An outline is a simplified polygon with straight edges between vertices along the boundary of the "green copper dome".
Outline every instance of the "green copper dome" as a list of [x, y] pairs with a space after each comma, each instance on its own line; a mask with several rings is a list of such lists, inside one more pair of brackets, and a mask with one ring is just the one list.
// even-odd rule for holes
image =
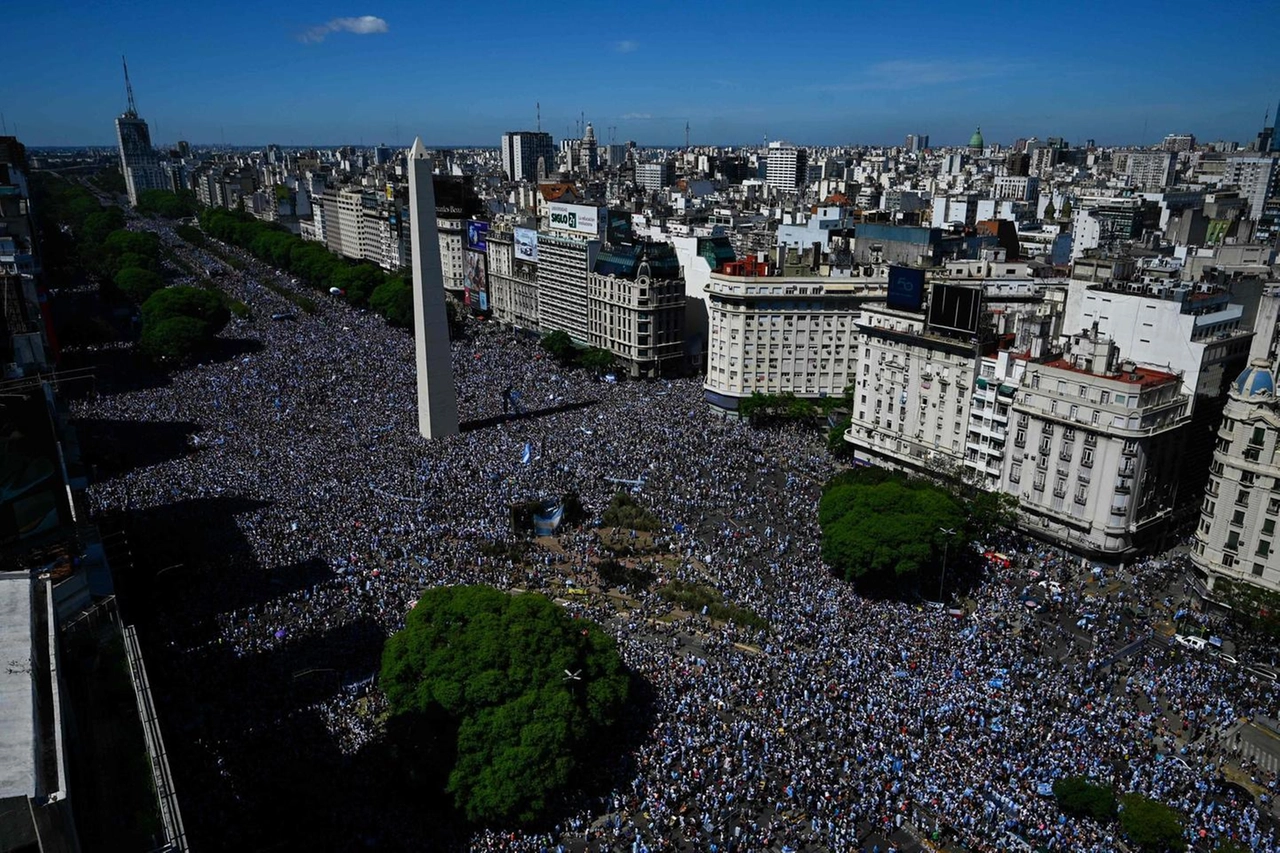
[[970, 139], [968, 144], [968, 148], [981, 149], [985, 148], [985, 143], [979, 126]]

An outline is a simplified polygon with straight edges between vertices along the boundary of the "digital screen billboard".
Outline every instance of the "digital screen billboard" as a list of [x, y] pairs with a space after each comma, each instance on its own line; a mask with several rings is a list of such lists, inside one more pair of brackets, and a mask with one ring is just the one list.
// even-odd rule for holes
[[484, 253], [487, 252], [487, 236], [489, 228], [489, 223], [475, 220], [469, 220], [467, 223], [466, 236], [466, 248], [470, 250]]
[[633, 238], [631, 213], [627, 211], [609, 210], [607, 214], [607, 221], [606, 240], [611, 243], [632, 243]]
[[889, 307], [915, 311], [919, 311], [924, 301], [925, 270], [891, 265], [888, 270], [887, 303]]
[[600, 232], [600, 209], [592, 206], [579, 205], [551, 202], [548, 206], [548, 224], [551, 229], [576, 233], [593, 237], [598, 237]]
[[537, 230], [522, 228], [514, 228], [514, 254], [516, 259], [534, 263], [538, 262], [538, 253]]
[[931, 328], [976, 335], [979, 325], [982, 293], [980, 288], [946, 284], [937, 284], [932, 287], [928, 313], [928, 323]]
[[475, 313], [487, 313], [489, 309], [489, 293], [487, 277], [487, 259], [486, 255], [474, 250], [466, 250], [464, 254], [464, 301]]

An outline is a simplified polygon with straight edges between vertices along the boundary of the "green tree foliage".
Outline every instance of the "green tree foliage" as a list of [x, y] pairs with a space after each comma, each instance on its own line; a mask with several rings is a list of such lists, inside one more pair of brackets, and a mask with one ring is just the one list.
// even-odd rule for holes
[[174, 317], [184, 316], [197, 319], [207, 324], [210, 337], [217, 334], [229, 321], [230, 313], [221, 294], [217, 291], [187, 286], [177, 286], [158, 291], [143, 303], [141, 310], [143, 325], [156, 324]]
[[661, 519], [637, 503], [630, 493], [620, 491], [616, 493], [609, 506], [602, 514], [602, 522], [604, 526], [646, 531], [659, 531], [662, 527]]
[[1046, 205], [1044, 212], [1044, 220], [1054, 220], [1056, 215], [1056, 210], [1051, 200]]
[[159, 274], [150, 270], [134, 266], [130, 266], [122, 269], [115, 275], [114, 280], [115, 285], [127, 298], [136, 303], [141, 304], [164, 286], [164, 280]]
[[579, 361], [582, 367], [589, 369], [599, 375], [607, 373], [613, 369], [615, 361], [613, 354], [607, 349], [592, 347], [583, 351]]
[[734, 623], [746, 627], [763, 630], [768, 628], [768, 622], [758, 614], [751, 610], [726, 603], [717, 591], [708, 586], [691, 584], [680, 581], [673, 581], [659, 590], [659, 596], [663, 599], [677, 604], [693, 613], [706, 615], [715, 620]]
[[1234, 582], [1224, 579], [1220, 579], [1215, 582], [1214, 594], [1231, 608], [1231, 618], [1239, 633], [1246, 635], [1259, 642], [1268, 643], [1280, 640], [1280, 594], [1245, 582]]
[[548, 333], [541, 338], [540, 343], [541, 348], [562, 364], [568, 366], [576, 360], [577, 350], [568, 334], [560, 329]]
[[1064, 200], [1062, 208], [1059, 214], [1059, 219], [1067, 220], [1071, 218], [1073, 213], [1073, 208], [1070, 199], [1068, 198]]
[[123, 211], [117, 207], [103, 208], [88, 215], [80, 229], [80, 237], [88, 244], [95, 246], [102, 245], [111, 233], [124, 228], [126, 223]]
[[477, 822], [531, 822], [543, 814], [554, 797], [592, 766], [596, 751], [616, 729], [631, 685], [613, 640], [591, 622], [572, 619], [547, 598], [534, 594], [510, 595], [485, 586], [438, 587], [425, 592], [406, 619], [406, 627], [386, 641], [379, 680], [394, 716], [442, 722], [456, 732], [456, 753], [445, 787], [466, 819]]
[[926, 481], [908, 479], [905, 475], [876, 468], [862, 468], [842, 473], [826, 484], [819, 506], [819, 519], [822, 530], [822, 555], [827, 564], [850, 581], [856, 580], [874, 586], [899, 586], [918, 582], [920, 571], [939, 565], [948, 536], [938, 528], [965, 530], [966, 519], [959, 502], [944, 490]]
[[1110, 787], [1095, 785], [1082, 776], [1071, 776], [1053, 782], [1053, 792], [1060, 808], [1064, 813], [1074, 817], [1090, 817], [1102, 824], [1106, 824], [1115, 818], [1117, 810], [1117, 802], [1113, 791]]
[[136, 209], [139, 214], [150, 216], [156, 216], [167, 219], [176, 219], [194, 216], [199, 208], [195, 195], [189, 191], [173, 192], [166, 190], [146, 190], [138, 194]]
[[389, 277], [371, 293], [369, 300], [370, 307], [385, 317], [390, 324], [406, 328], [412, 328], [414, 320], [413, 315], [413, 293], [411, 284], [402, 277]]
[[212, 337], [208, 323], [193, 317], [185, 316], [172, 316], [159, 321], [145, 324], [139, 340], [139, 349], [146, 356], [158, 362], [167, 363], [180, 363], [192, 356], [205, 346]]
[[123, 195], [128, 191], [125, 179], [120, 169], [114, 165], [103, 169], [91, 181], [103, 191], [117, 195]]
[[828, 432], [827, 443], [829, 452], [838, 459], [844, 459], [852, 456], [852, 447], [844, 438], [846, 431], [851, 427], [851, 416], [844, 416], [835, 422]]
[[1119, 814], [1121, 826], [1131, 843], [1144, 853], [1180, 853], [1186, 849], [1181, 821], [1177, 812], [1165, 804], [1136, 793], [1129, 793], [1121, 798], [1122, 809]]

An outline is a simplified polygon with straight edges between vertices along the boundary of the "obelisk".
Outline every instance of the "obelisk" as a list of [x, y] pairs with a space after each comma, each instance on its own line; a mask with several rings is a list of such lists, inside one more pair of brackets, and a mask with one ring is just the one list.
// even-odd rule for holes
[[422, 436], [431, 439], [459, 432], [457, 401], [453, 378], [432, 171], [432, 161], [420, 138], [416, 138], [408, 154], [408, 168], [413, 284], [414, 319], [418, 396], [419, 429]]

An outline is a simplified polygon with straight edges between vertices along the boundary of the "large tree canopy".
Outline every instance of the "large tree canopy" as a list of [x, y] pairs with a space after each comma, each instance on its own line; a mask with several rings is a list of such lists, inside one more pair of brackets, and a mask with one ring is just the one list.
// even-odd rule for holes
[[629, 693], [629, 676], [618, 655], [614, 641], [591, 622], [571, 619], [556, 604], [537, 594], [508, 595], [488, 586], [439, 587], [426, 592], [406, 618], [406, 627], [388, 640], [383, 655], [380, 683], [395, 716], [416, 715], [425, 721], [445, 719], [456, 727], [456, 758], [445, 786], [466, 818], [476, 822], [530, 821], [542, 814], [553, 796], [592, 764], [593, 753], [616, 725]]
[[[921, 570], [939, 564], [945, 544], [959, 546], [965, 539], [966, 517], [960, 502], [943, 489], [923, 480], [910, 480], [903, 475], [872, 468], [855, 470], [839, 475], [826, 485], [819, 507], [819, 519], [822, 530], [822, 555], [829, 566], [849, 580], [857, 580], [874, 585], [893, 585], [904, 581], [914, 582]], [[942, 532], [941, 528], [957, 531], [953, 538]]]

